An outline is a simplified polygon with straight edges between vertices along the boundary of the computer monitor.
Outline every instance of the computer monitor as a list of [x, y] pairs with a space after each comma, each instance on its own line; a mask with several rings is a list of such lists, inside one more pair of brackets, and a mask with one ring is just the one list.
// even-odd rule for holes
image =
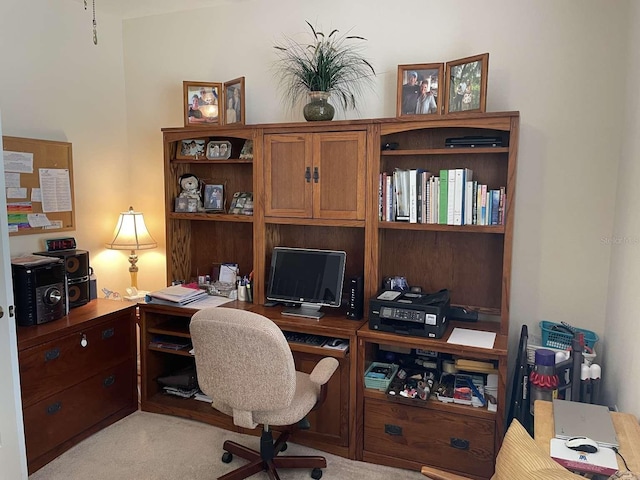
[[346, 261], [346, 253], [342, 251], [296, 248], [287, 247], [274, 247], [272, 256], [267, 293], [267, 300], [296, 304], [300, 307], [285, 309], [281, 314], [318, 319], [324, 315], [320, 310], [321, 306], [340, 307], [341, 303]]

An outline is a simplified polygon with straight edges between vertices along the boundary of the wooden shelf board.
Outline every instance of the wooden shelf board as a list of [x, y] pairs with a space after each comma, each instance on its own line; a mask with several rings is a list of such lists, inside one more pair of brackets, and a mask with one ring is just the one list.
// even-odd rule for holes
[[509, 153], [509, 147], [482, 147], [480, 148], [443, 148], [423, 149], [401, 150], [385, 150], [381, 151], [381, 155], [386, 156], [396, 156], [419, 155], [464, 155], [504, 153]]

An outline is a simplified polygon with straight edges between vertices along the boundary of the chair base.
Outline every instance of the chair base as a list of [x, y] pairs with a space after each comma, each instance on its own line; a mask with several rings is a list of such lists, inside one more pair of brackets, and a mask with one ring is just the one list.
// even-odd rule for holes
[[[326, 468], [326, 459], [321, 456], [277, 456], [278, 452], [283, 448], [289, 436], [289, 432], [282, 432], [275, 443], [271, 452], [265, 451], [270, 449], [265, 449], [261, 447], [262, 452], [257, 451], [232, 441], [225, 441], [222, 448], [227, 452], [245, 459], [250, 462], [241, 467], [218, 478], [218, 480], [242, 480], [262, 471], [266, 471], [270, 479], [275, 480], [280, 480], [276, 470], [279, 468], [304, 468], [317, 469]], [[263, 441], [265, 434], [271, 435], [271, 431], [263, 433]]]

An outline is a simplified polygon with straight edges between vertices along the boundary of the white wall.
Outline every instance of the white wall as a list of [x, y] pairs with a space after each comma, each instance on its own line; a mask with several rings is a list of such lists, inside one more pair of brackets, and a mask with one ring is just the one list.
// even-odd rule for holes
[[[628, 1], [568, 0], [563, 2], [490, 0], [486, 1], [431, 2], [409, 9], [407, 2], [393, 3], [383, 0], [322, 1], [288, 0], [276, 2], [247, 1], [198, 10], [126, 20], [123, 26], [129, 136], [137, 141], [130, 147], [139, 161], [137, 177], [146, 171], [152, 184], [159, 186], [141, 203], [157, 207], [153, 215], [160, 219], [162, 198], [160, 127], [182, 126], [182, 80], [222, 82], [245, 75], [248, 123], [302, 120], [300, 112], [288, 113], [280, 100], [277, 79], [272, 76], [273, 44], [285, 34], [294, 36], [305, 31], [305, 19], [325, 29], [349, 30], [368, 39], [367, 52], [378, 73], [375, 91], [361, 101], [360, 118], [395, 116], [397, 64], [452, 60], [490, 51], [487, 111], [520, 110], [521, 122], [511, 299], [512, 343], [525, 322], [532, 333], [539, 334], [539, 320], [564, 321], [596, 332], [603, 339], [598, 347], [603, 354], [611, 245], [601, 240], [612, 237], [618, 164], [623, 130], [623, 95], [627, 56]], [[153, 105], [153, 115], [148, 115], [148, 105]], [[346, 118], [359, 118], [351, 111]]]
[[[97, 14], [99, 46], [92, 43], [91, 8], [85, 11], [82, 2], [67, 0], [33, 0], [27, 5], [19, 0], [4, 0], [0, 5], [0, 57], [2, 61], [2, 74], [0, 78], [0, 97], [5, 135], [71, 142], [73, 154], [76, 231], [11, 237], [11, 255], [44, 250], [43, 239], [70, 235], [76, 237], [78, 247], [90, 251], [91, 263], [97, 275], [99, 286], [122, 290], [129, 282], [127, 252], [105, 250], [104, 243], [109, 240], [120, 211], [126, 210], [137, 198], [140, 187], [133, 189], [128, 168], [132, 160], [127, 148], [122, 32], [122, 23], [119, 17]], [[140, 256], [140, 278], [144, 278], [143, 255]], [[159, 228], [152, 232], [161, 240], [164, 232]]]
[[[640, 191], [636, 182], [640, 175], [640, 139], [637, 134], [640, 129], [640, 94], [637, 88], [637, 82], [640, 75], [640, 53], [637, 48], [630, 48], [628, 53], [626, 77], [627, 81], [625, 100], [627, 112], [623, 126], [624, 138], [619, 170], [615, 220], [613, 234], [602, 239], [612, 245], [611, 268], [606, 325], [608, 346], [605, 359], [608, 366], [605, 386], [609, 405], [618, 404], [620, 409], [638, 414], [640, 410], [640, 400], [637, 387], [631, 379], [637, 378], [640, 371], [640, 356], [637, 342], [640, 338], [640, 313], [637, 300], [640, 289], [640, 216], [636, 208], [640, 202]], [[637, 46], [640, 42], [640, 3], [632, 2], [631, 6], [630, 23], [637, 27], [629, 29], [628, 45]]]

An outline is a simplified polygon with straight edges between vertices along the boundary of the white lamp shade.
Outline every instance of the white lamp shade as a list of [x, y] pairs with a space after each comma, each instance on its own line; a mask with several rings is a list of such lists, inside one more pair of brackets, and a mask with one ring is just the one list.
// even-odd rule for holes
[[133, 250], [139, 250], [157, 248], [157, 243], [151, 236], [146, 227], [142, 212], [135, 212], [131, 206], [129, 210], [120, 214], [113, 236], [113, 240], [105, 245], [110, 249]]

